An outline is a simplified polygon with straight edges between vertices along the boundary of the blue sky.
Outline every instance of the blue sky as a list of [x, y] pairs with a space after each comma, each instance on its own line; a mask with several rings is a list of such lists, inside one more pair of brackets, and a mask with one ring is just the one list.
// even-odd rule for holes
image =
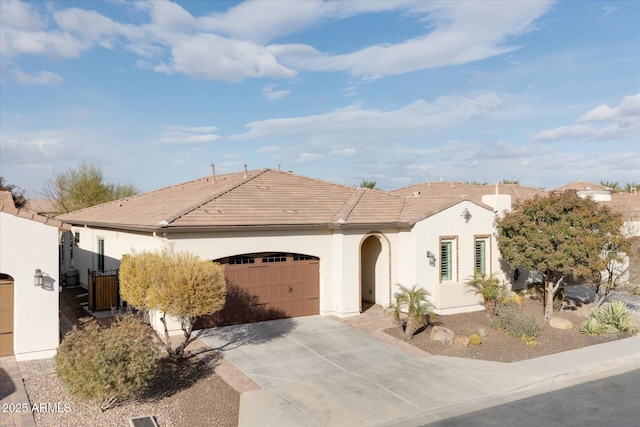
[[427, 180], [479, 181], [493, 183], [503, 179], [517, 179], [524, 185], [550, 189], [575, 180], [640, 182], [640, 2], [559, 1], [438, 2], [384, 1], [257, 1], [253, 2], [157, 1], [27, 2], [0, 0], [0, 173], [6, 181], [24, 189], [29, 197], [38, 197], [43, 183], [53, 174], [85, 162], [102, 168], [107, 182], [134, 184], [144, 192], [208, 175], [214, 162], [218, 174], [281, 165], [283, 170], [349, 185], [371, 179], [387, 190]]

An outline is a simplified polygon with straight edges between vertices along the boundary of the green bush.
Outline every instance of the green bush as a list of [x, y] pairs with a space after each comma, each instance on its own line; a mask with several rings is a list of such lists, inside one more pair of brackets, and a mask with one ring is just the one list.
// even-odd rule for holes
[[496, 329], [503, 331], [512, 337], [521, 338], [522, 336], [533, 337], [538, 335], [542, 328], [535, 318], [535, 316], [525, 313], [515, 305], [506, 305], [500, 307], [496, 313], [496, 317], [492, 320], [491, 325]]
[[633, 318], [627, 305], [621, 301], [613, 301], [592, 310], [588, 319], [580, 327], [581, 332], [588, 335], [597, 335], [623, 333], [627, 333], [636, 334], [638, 330], [633, 323]]
[[72, 393], [96, 402], [103, 412], [117, 401], [131, 397], [134, 393], [144, 387], [153, 376], [157, 365], [158, 347], [149, 326], [144, 324], [132, 314], [117, 317], [114, 324], [108, 328], [101, 327], [95, 320], [91, 319], [80, 329], [75, 326], [64, 338], [55, 357], [56, 373], [68, 390]]

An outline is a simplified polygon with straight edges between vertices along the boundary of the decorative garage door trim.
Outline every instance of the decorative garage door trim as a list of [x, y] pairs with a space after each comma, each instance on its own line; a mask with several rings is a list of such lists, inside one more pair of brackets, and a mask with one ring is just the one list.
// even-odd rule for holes
[[198, 328], [243, 323], [272, 319], [319, 314], [319, 258], [305, 254], [274, 252], [261, 252], [263, 253], [240, 254], [216, 260], [225, 266], [225, 275], [227, 279], [227, 302], [224, 309], [220, 312], [199, 320], [194, 327]]

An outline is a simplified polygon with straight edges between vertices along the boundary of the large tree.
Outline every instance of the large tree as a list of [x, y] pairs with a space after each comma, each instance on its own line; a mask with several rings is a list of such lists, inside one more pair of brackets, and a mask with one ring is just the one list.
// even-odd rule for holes
[[513, 210], [497, 222], [498, 234], [498, 245], [503, 259], [512, 265], [529, 270], [536, 270], [543, 276], [545, 283], [545, 319], [550, 320], [553, 316], [553, 301], [556, 291], [567, 277], [592, 281], [599, 280], [600, 274], [611, 259], [612, 250], [626, 241], [622, 233], [623, 219], [621, 215], [588, 198], [580, 198], [573, 192], [565, 192], [538, 196], [515, 204]]
[[66, 172], [55, 172], [52, 176], [42, 187], [42, 192], [49, 198], [55, 201], [58, 214], [66, 213], [134, 195], [140, 192], [131, 184], [115, 184], [105, 182], [102, 169], [83, 162], [76, 167], [69, 168]]
[[[185, 348], [196, 338], [191, 336], [194, 322], [198, 317], [215, 313], [224, 307], [226, 299], [226, 283], [223, 266], [213, 262], [200, 260], [197, 256], [187, 252], [176, 252], [166, 249], [161, 251], [145, 252], [123, 256], [119, 272], [121, 297], [137, 309], [148, 311], [153, 310], [158, 312], [164, 327], [164, 334], [158, 336], [171, 359], [175, 361], [183, 357]], [[182, 342], [174, 348], [170, 340], [166, 315], [180, 319], [183, 336]]]
[[21, 208], [25, 206], [27, 201], [24, 195], [24, 191], [18, 187], [12, 184], [8, 184], [2, 176], [0, 176], [0, 191], [9, 191], [12, 195], [13, 200], [16, 208]]

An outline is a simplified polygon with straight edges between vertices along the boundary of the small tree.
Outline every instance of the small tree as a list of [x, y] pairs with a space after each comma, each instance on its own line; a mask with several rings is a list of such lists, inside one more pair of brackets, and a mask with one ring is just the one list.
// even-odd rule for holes
[[604, 251], [611, 247], [612, 242], [624, 239], [621, 230], [623, 223], [622, 216], [587, 198], [581, 198], [571, 191], [562, 193], [552, 193], [544, 197], [538, 196], [515, 204], [513, 210], [497, 222], [498, 234], [498, 244], [502, 257], [512, 265], [531, 270], [536, 270], [544, 277], [545, 295], [544, 305], [546, 321], [553, 317], [553, 302], [556, 292], [566, 277], [589, 279], [599, 274], [606, 266]]
[[2, 176], [0, 176], [0, 191], [9, 191], [12, 195], [15, 207], [20, 209], [25, 206], [27, 201], [24, 195], [24, 191], [18, 187], [12, 184], [8, 184]]
[[[158, 311], [164, 328], [163, 336], [158, 335], [170, 358], [175, 362], [183, 357], [185, 348], [196, 339], [192, 335], [193, 324], [198, 317], [212, 314], [223, 308], [226, 300], [226, 282], [224, 274], [224, 267], [217, 263], [201, 260], [195, 255], [185, 252], [176, 252], [166, 249], [161, 251], [151, 252], [144, 252], [123, 257], [120, 267], [120, 291], [123, 298], [138, 309]], [[166, 315], [180, 319], [183, 336], [182, 342], [174, 348], [170, 340]]]
[[96, 402], [103, 412], [119, 400], [128, 398], [146, 385], [154, 375], [157, 364], [158, 348], [150, 327], [132, 315], [118, 316], [115, 323], [109, 328], [102, 328], [93, 318], [80, 329], [76, 325], [65, 337], [59, 347], [55, 357], [56, 373], [68, 390], [72, 393]]
[[41, 189], [45, 196], [55, 201], [58, 214], [66, 213], [138, 194], [138, 190], [132, 185], [113, 184], [104, 182], [103, 173], [101, 169], [82, 162], [79, 166], [69, 169], [65, 172], [54, 173], [52, 177], [43, 185]]
[[467, 279], [466, 284], [467, 287], [472, 288], [471, 290], [482, 296], [487, 313], [490, 317], [495, 314], [498, 302], [503, 295], [504, 291], [504, 287], [496, 276], [492, 273], [488, 275], [478, 271], [475, 275]]
[[429, 322], [429, 317], [433, 310], [433, 306], [428, 300], [429, 292], [415, 284], [412, 288], [408, 288], [402, 285], [398, 285], [399, 291], [394, 297], [395, 301], [386, 309], [388, 313], [393, 314], [395, 322], [400, 323], [400, 312], [407, 312], [407, 321], [405, 327], [405, 336], [412, 338], [416, 331], [423, 325], [425, 321]]

